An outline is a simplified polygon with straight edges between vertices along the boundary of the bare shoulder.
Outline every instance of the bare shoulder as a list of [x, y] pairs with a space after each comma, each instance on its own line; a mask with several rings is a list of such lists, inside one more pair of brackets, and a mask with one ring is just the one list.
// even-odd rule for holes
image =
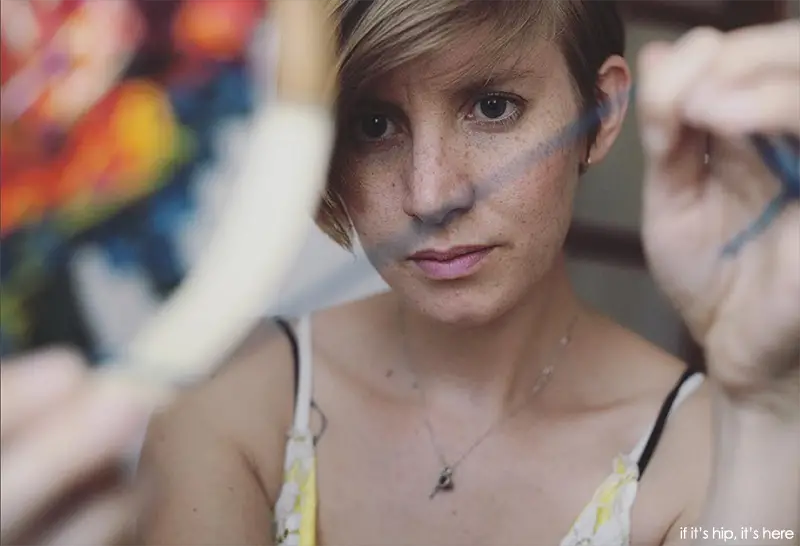
[[[689, 369], [687, 364], [668, 352], [625, 328], [609, 322], [600, 328], [600, 335], [607, 339], [606, 346], [612, 346], [611, 355], [617, 368], [616, 378], [626, 377], [634, 397], [650, 401], [648, 412], [653, 418], [662, 407], [667, 397], [676, 387], [681, 378]], [[681, 395], [680, 402], [670, 414], [653, 464], [654, 469], [662, 460], [667, 464], [680, 454], [694, 458], [702, 458], [710, 449], [710, 391], [707, 380], [700, 371], [695, 378], [690, 378], [691, 383], [684, 388], [691, 390]]]
[[607, 403], [636, 404], [643, 413], [655, 415], [662, 402], [687, 368], [686, 364], [671, 353], [600, 313], [590, 311], [583, 337], [586, 341], [579, 350], [581, 359], [594, 363], [592, 367], [583, 371], [593, 388]]
[[[710, 478], [712, 449], [710, 388], [707, 379], [700, 375], [689, 380], [677, 406], [673, 404], [654, 449], [641, 477], [636, 502], [633, 507], [631, 544], [659, 543], [682, 513], [691, 512], [703, 503]], [[601, 359], [604, 373], [597, 373], [597, 377], [592, 377], [593, 392], [605, 393], [603, 399], [610, 396], [626, 410], [625, 415], [632, 417], [635, 432], [633, 442], [638, 442], [654, 423], [688, 366], [674, 355], [631, 331], [604, 317], [595, 319], [591, 333], [593, 354], [586, 357]]]
[[641, 501], [634, 506], [634, 516], [643, 521], [658, 522], [660, 540], [674, 532], [674, 527], [688, 514], [698, 514], [704, 505], [711, 478], [713, 453], [711, 399], [711, 388], [707, 378], [670, 416], [657, 447], [640, 483]]
[[154, 418], [149, 429], [141, 460], [141, 470], [155, 481], [158, 492], [153, 520], [143, 530], [144, 537], [150, 544], [179, 543], [237, 543], [260, 544], [270, 539], [271, 511], [281, 481], [285, 434], [291, 421], [294, 389], [293, 352], [289, 340], [270, 320], [255, 328], [225, 366], [211, 379], [184, 392], [168, 410]]
[[[615, 354], [629, 381], [644, 396], [652, 399], [656, 407], [660, 410], [666, 398], [677, 386], [679, 381], [684, 374], [692, 371], [687, 364], [669, 352], [621, 326], [613, 325], [614, 333], [606, 332], [610, 344], [616, 345]], [[663, 439], [668, 442], [671, 436], [676, 435], [682, 437], [687, 433], [706, 435], [709, 431], [710, 421], [710, 400], [708, 382], [699, 370], [686, 388], [690, 390], [681, 396], [680, 403], [670, 415]]]
[[[169, 411], [155, 420], [153, 430], [168, 429], [177, 426], [181, 428], [200, 428], [225, 437], [256, 465], [270, 452], [278, 450], [282, 457], [283, 443], [292, 417], [294, 385], [293, 351], [290, 341], [274, 322], [265, 320], [254, 329], [222, 368], [210, 380], [187, 391]], [[166, 443], [174, 443], [180, 440], [166, 436], [156, 439]]]
[[707, 479], [709, 475], [712, 449], [712, 422], [711, 389], [708, 379], [699, 373], [691, 381], [703, 381], [693, 389], [670, 414], [657, 451], [652, 462], [652, 476], [657, 477], [662, 473], [665, 479], [673, 480], [676, 472], [686, 479], [685, 481], [699, 486], [697, 490], [687, 491], [694, 499], [698, 490], [705, 491]]
[[[639, 490], [633, 510], [633, 525], [631, 543], [650, 543], [664, 536], [683, 513], [696, 511], [704, 502], [711, 471], [712, 444], [711, 399], [709, 380], [699, 371], [687, 381], [676, 405], [674, 400], [655, 448], [639, 483]], [[619, 344], [614, 352], [629, 365], [620, 364], [620, 377], [626, 377], [639, 401], [635, 404], [651, 426], [670, 395], [676, 388], [681, 377], [688, 369], [687, 364], [668, 352], [631, 332], [623, 331], [608, 336]]]

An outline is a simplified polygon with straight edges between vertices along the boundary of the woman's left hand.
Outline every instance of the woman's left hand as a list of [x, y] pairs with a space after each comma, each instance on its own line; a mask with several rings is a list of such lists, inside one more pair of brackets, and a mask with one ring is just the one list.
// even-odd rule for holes
[[786, 207], [772, 225], [733, 256], [722, 256], [721, 251], [734, 236], [753, 222], [780, 191], [780, 185], [745, 139], [752, 132], [800, 135], [800, 22], [795, 20], [723, 33], [710, 29], [696, 29], [674, 44], [650, 44], [643, 52], [639, 62], [640, 78], [639, 116], [648, 164], [645, 177], [643, 235], [647, 256], [654, 277], [682, 314], [694, 336], [705, 347], [710, 375], [732, 400], [766, 400], [778, 396], [797, 410], [800, 362], [800, 206], [796, 200]]

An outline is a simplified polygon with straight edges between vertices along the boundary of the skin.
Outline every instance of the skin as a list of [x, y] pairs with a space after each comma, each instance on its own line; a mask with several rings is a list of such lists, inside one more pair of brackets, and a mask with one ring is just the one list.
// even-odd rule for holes
[[[557, 542], [609, 469], [611, 457], [635, 444], [682, 369], [680, 364], [574, 301], [558, 257], [535, 280], [497, 262], [541, 258], [547, 241], [560, 243], [559, 231], [529, 210], [567, 210], [577, 165], [553, 156], [547, 168], [536, 166], [526, 185], [516, 182], [460, 217], [450, 236], [495, 237], [506, 244], [472, 280], [457, 289], [434, 290], [405, 265], [390, 264], [381, 272], [393, 281], [394, 293], [320, 312], [313, 317], [315, 398], [330, 422], [318, 445], [320, 543], [371, 544], [448, 544]], [[652, 44], [641, 57], [639, 114], [646, 153], [643, 234], [652, 272], [706, 350], [710, 379], [672, 416], [638, 493], [632, 520], [633, 544], [687, 544], [679, 535], [682, 525], [798, 529], [800, 478], [800, 384], [798, 380], [800, 215], [796, 205], [730, 262], [715, 260], [720, 246], [758, 214], [776, 186], [755, 158], [736, 147], [735, 138], [753, 130], [781, 130], [800, 135], [800, 58], [796, 57], [800, 28], [795, 22], [722, 34], [704, 28], [673, 44]], [[141, 508], [127, 482], [108, 472], [137, 441], [139, 426], [156, 404], [124, 386], [110, 386], [83, 372], [81, 359], [67, 352], [30, 355], [0, 366], [2, 461], [0, 542], [111, 544], [123, 539]], [[286, 340], [263, 324], [215, 378], [187, 392], [151, 425], [141, 476], [159, 485], [149, 500], [156, 513], [143, 529], [150, 544], [271, 544], [270, 510], [280, 486], [283, 446], [292, 415], [292, 356]], [[395, 149], [405, 169], [403, 205], [392, 199], [391, 170], [371, 152], [360, 164], [385, 173], [384, 183], [367, 176], [353, 196], [383, 205], [362, 209], [355, 219], [361, 226], [401, 221], [397, 208], [418, 212], [447, 189], [459, 189], [455, 173], [474, 173], [491, 164], [490, 146], [474, 146], [474, 154], [455, 154], [476, 135], [446, 113], [444, 98], [407, 84], [403, 106], [417, 137], [449, 133], [448, 155], [432, 145], [434, 172], [414, 177], [413, 147]], [[447, 453], [458, 453], [526, 389], [574, 308], [580, 308], [580, 322], [550, 384], [523, 411], [476, 450], [456, 473], [457, 490], [429, 502], [426, 498], [438, 468], [422, 423], [428, 414]], [[592, 152], [593, 163], [602, 159], [619, 127], [619, 115], [608, 119]], [[603, 86], [628, 80], [624, 63], [612, 59], [605, 67]], [[397, 327], [401, 303], [413, 359], [406, 359]], [[570, 105], [551, 104], [538, 112], [543, 127]], [[706, 144], [697, 129], [713, 134], [711, 169], [701, 167]], [[77, 517], [63, 519], [42, 517], [53, 504], [65, 506]], [[424, 414], [418, 387], [424, 387], [429, 403]], [[583, 160], [579, 147], [563, 155]], [[513, 142], [512, 131], [491, 139]], [[768, 541], [772, 544], [798, 543], [796, 539]], [[529, 201], [547, 199], [550, 209]], [[456, 330], [469, 334], [452, 343]]]
[[144, 507], [150, 491], [145, 480], [132, 485], [122, 468], [125, 457], [138, 449], [151, 412], [165, 400], [150, 391], [105, 378], [91, 377], [79, 355], [57, 349], [2, 361], [0, 368], [0, 433], [3, 477], [0, 481], [0, 544], [117, 544], [134, 540], [137, 517]]
[[[448, 54], [417, 62], [383, 80], [363, 98], [367, 114], [388, 114], [375, 133], [361, 131], [363, 117], [354, 119], [347, 159], [353, 170], [346, 201], [362, 244], [369, 249], [407, 230], [412, 217], [427, 217], [451, 203], [458, 203], [451, 225], [424, 244], [438, 249], [461, 244], [498, 244], [474, 276], [460, 281], [431, 281], [404, 258], [378, 265], [393, 292], [313, 315], [315, 398], [330, 423], [318, 445], [319, 541], [329, 544], [464, 544], [558, 542], [611, 469], [613, 456], [632, 449], [651, 423], [684, 365], [580, 304], [568, 283], [560, 250], [569, 223], [573, 195], [587, 147], [581, 142], [536, 164], [482, 201], [470, 200], [472, 185], [576, 118], [578, 108], [564, 60], [552, 43], [535, 44], [535, 54], [501, 63], [500, 79], [514, 66], [519, 74], [479, 91], [468, 82], [442, 86], [454, 69], [469, 61], [479, 40], [469, 40]], [[163, 486], [157, 515], [146, 533], [149, 543], [269, 543], [270, 506], [280, 492], [284, 437], [291, 418], [291, 353], [281, 335], [255, 334], [247, 354], [153, 425], [143, 464]], [[677, 517], [703, 489], [708, 467], [708, 400], [703, 390], [677, 412], [648, 471], [633, 516], [635, 543], [660, 543]], [[440, 465], [424, 428], [426, 414], [444, 451], [453, 459], [465, 451], [480, 433], [525, 398], [543, 367], [552, 361], [559, 365], [548, 387], [473, 452], [455, 472], [456, 491], [427, 500]], [[624, 60], [611, 57], [600, 70], [599, 84], [609, 96], [617, 96], [631, 81]], [[601, 161], [618, 134], [625, 111], [622, 107], [607, 119], [591, 151], [593, 161]], [[496, 121], [487, 118], [481, 102], [489, 92], [513, 96]], [[580, 316], [571, 345], [563, 355], [553, 351], [575, 313]], [[674, 478], [674, 468], [692, 469]]]

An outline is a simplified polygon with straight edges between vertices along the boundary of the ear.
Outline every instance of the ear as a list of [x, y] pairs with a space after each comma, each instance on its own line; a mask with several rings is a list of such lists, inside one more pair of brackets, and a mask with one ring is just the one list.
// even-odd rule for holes
[[597, 163], [603, 160], [615, 141], [621, 130], [628, 107], [629, 99], [628, 91], [631, 85], [632, 78], [628, 64], [622, 57], [615, 55], [608, 58], [598, 71], [597, 86], [602, 94], [601, 101], [609, 103], [609, 107], [600, 123], [593, 145], [589, 148], [587, 157], [582, 159], [587, 163]]

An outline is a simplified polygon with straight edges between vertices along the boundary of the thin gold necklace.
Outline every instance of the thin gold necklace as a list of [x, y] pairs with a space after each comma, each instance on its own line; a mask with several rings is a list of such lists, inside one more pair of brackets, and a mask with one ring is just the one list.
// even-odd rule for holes
[[[419, 385], [424, 412], [424, 420], [431, 444], [439, 460], [442, 467], [438, 475], [434, 486], [428, 498], [433, 499], [437, 493], [452, 491], [455, 487], [454, 474], [459, 465], [463, 462], [487, 439], [502, 425], [517, 415], [536, 395], [550, 380], [555, 369], [557, 359], [553, 358], [552, 362], [541, 370], [529, 394], [509, 413], [501, 416], [493, 423], [467, 448], [463, 454], [452, 463], [448, 462], [438, 443], [427, 412], [427, 402], [424, 388], [421, 382], [417, 379], [415, 384]], [[557, 350], [562, 353], [571, 342], [575, 326], [578, 320], [577, 312], [570, 321], [563, 336], [559, 340]], [[416, 377], [411, 361], [407, 335], [401, 317], [401, 332], [403, 340], [403, 349], [410, 372]]]

